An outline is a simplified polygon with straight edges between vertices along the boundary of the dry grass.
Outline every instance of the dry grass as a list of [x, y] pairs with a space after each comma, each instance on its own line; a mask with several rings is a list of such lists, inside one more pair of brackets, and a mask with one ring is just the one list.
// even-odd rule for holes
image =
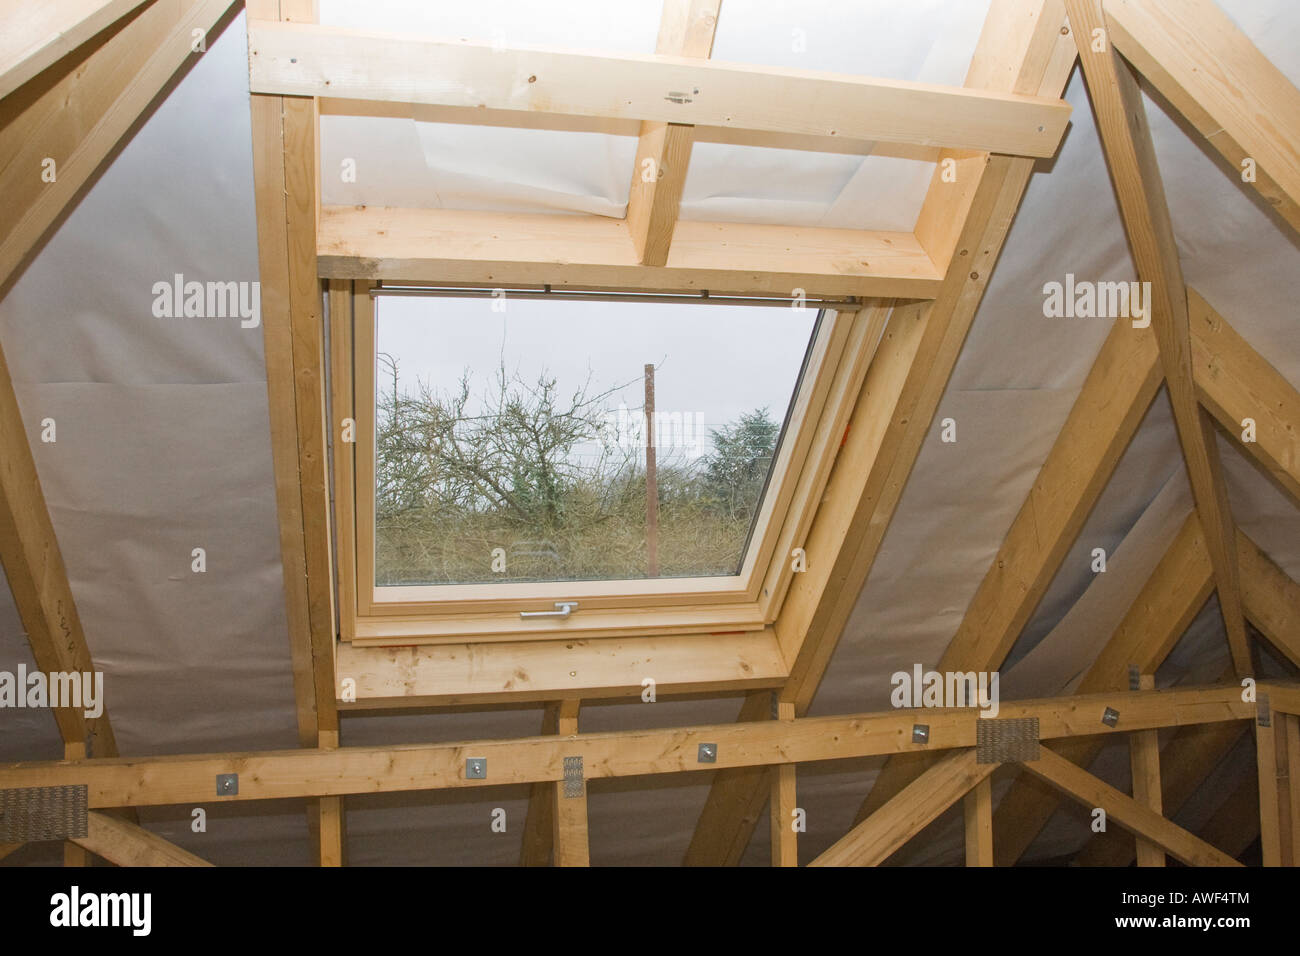
[[[380, 586], [562, 580], [631, 579], [646, 578], [646, 528], [643, 496], [637, 509], [632, 501], [602, 514], [575, 514], [572, 520], [547, 527], [525, 525], [500, 514], [440, 514], [427, 511], [409, 511], [399, 515], [380, 516], [376, 524], [377, 582]], [[733, 516], [720, 514], [717, 510], [689, 500], [661, 502], [659, 514], [658, 556], [660, 577], [732, 575], [738, 572], [751, 523], [751, 510]], [[505, 571], [493, 572], [494, 548], [504, 549]]]

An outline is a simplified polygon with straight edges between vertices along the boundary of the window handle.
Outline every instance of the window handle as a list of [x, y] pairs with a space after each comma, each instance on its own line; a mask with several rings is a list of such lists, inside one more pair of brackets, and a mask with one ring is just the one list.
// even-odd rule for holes
[[545, 611], [520, 611], [520, 617], [524, 619], [533, 618], [566, 618], [570, 616], [573, 610], [578, 607], [579, 601], [558, 601], [554, 603], [555, 610]]

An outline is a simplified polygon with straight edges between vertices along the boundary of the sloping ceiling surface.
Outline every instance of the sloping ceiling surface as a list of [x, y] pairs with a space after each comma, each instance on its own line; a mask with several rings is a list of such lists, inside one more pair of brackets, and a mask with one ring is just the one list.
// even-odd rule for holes
[[[154, 318], [152, 284], [173, 278], [253, 280], [257, 271], [244, 26], [242, 15], [214, 42], [107, 169], [0, 304], [0, 331], [93, 657], [106, 674], [108, 704], [123, 754], [291, 747], [296, 741], [272, 480], [261, 332], [231, 320]], [[937, 417], [957, 420], [958, 442], [928, 441], [814, 705], [819, 714], [886, 708], [893, 671], [935, 663], [952, 635], [1049, 449], [1108, 330], [1104, 321], [1042, 317], [1042, 285], [1070, 273], [1099, 280], [1134, 277], [1081, 77], [1069, 84], [1074, 123], [1056, 160], [1039, 165]], [[633, 155], [631, 131], [580, 133], [467, 129], [414, 119], [325, 117], [322, 126], [325, 201], [622, 214]], [[1192, 506], [1167, 403], [1161, 394], [1010, 660], [1003, 697], [1065, 692], [1105, 639]], [[1300, 300], [1300, 250], [1294, 237], [1154, 100], [1147, 103], [1187, 278], [1294, 384], [1300, 385], [1294, 303]], [[962, 82], [987, 3], [959, 1], [784, 4], [779, 0], [724, 0], [715, 58], [952, 83]], [[683, 217], [909, 229], [930, 173], [926, 158], [836, 156], [702, 144], [694, 152]], [[359, 864], [505, 864], [517, 861], [527, 793], [522, 787], [349, 799], [349, 858]], [[431, 5], [385, 0], [360, 5], [324, 0], [322, 22], [370, 24], [499, 42], [652, 53], [660, 4], [569, 2], [567, 16], [523, 0]], [[594, 864], [678, 864], [707, 793], [707, 775], [594, 782], [590, 806]], [[190, 807], [149, 810], [141, 816], [160, 833], [216, 863], [307, 863], [308, 845], [301, 803], [210, 806], [206, 833], [190, 832]], [[1220, 443], [1237, 521], [1292, 576], [1300, 576], [1300, 519], [1288, 501], [1226, 442]], [[438, 741], [536, 733], [541, 710], [345, 718], [343, 743]], [[799, 800], [810, 826], [799, 847], [806, 862], [845, 832], [879, 764], [801, 766]], [[1221, 0], [1221, 5], [1293, 82], [1300, 82], [1300, 14], [1285, 0]], [[584, 731], [732, 720], [736, 700], [591, 705], [583, 711]], [[1158, 675], [1161, 684], [1213, 677], [1226, 661], [1222, 624], [1213, 599]], [[54, 758], [62, 749], [49, 714], [14, 710], [0, 717], [0, 760]], [[949, 813], [898, 857], [909, 862], [952, 862], [960, 858], [960, 822]], [[7, 589], [0, 589], [0, 669], [33, 664]], [[1030, 856], [1047, 859], [1080, 846], [1087, 822], [1064, 812], [1045, 831]], [[6, 863], [55, 860], [58, 848], [26, 847]], [[744, 862], [766, 862], [767, 828], [759, 826]], [[1208, 787], [1189, 812], [1206, 816], [1227, 791]], [[1119, 785], [1127, 767], [1111, 753], [1098, 766]], [[1108, 574], [1089, 570], [1091, 548], [1108, 549]], [[333, 174], [347, 157], [358, 161], [355, 184]], [[56, 419], [57, 442], [39, 442], [39, 421]], [[507, 833], [490, 831], [493, 808], [507, 809]], [[194, 547], [207, 550], [207, 572], [190, 571]]]

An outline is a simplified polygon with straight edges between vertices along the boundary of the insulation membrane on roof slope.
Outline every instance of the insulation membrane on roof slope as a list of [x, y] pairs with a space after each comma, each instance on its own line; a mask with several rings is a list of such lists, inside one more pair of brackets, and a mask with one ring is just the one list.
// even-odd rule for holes
[[[172, 278], [253, 280], [257, 267], [243, 16], [229, 26], [108, 167], [0, 304], [0, 332], [92, 653], [106, 674], [108, 707], [125, 754], [295, 746], [296, 735], [271, 468], [261, 332], [232, 321], [154, 318], [150, 308], [152, 284]], [[1039, 165], [937, 416], [956, 420], [956, 445], [929, 438], [813, 709], [818, 714], [883, 707], [893, 670], [937, 661], [986, 571], [1071, 406], [1107, 331], [1104, 322], [1044, 318], [1042, 285], [1071, 273], [1100, 281], [1134, 277], [1080, 76], [1066, 94], [1076, 111], [1059, 157]], [[326, 201], [492, 206], [619, 215], [630, 173], [630, 136], [600, 133], [588, 140], [458, 131], [416, 120], [333, 122], [323, 126]], [[1155, 101], [1147, 103], [1187, 277], [1292, 383], [1300, 384], [1293, 304], [1300, 299], [1300, 254], [1293, 239]], [[714, 53], [720, 58], [961, 83], [985, 3], [802, 4], [726, 1]], [[1106, 629], [1081, 627], [1067, 612], [1077, 600], [1100, 622], [1121, 615], [1129, 595], [1118, 573], [1097, 580], [1079, 567], [1095, 540], [1126, 561], [1137, 525], [1165, 528], [1179, 505], [1177, 452], [1160, 399], [1026, 632], [1043, 650], [1021, 647], [1006, 684], [1019, 696], [1057, 693], [1088, 654], [1072, 642], [1102, 639]], [[691, 218], [770, 217], [775, 221], [884, 228], [913, 214], [923, 176], [850, 157], [698, 145], [683, 212]], [[359, 863], [476, 865], [517, 860], [526, 789], [349, 801], [350, 858]], [[324, 19], [424, 16], [429, 32], [594, 49], [652, 52], [659, 5], [588, 2], [562, 17], [533, 3], [321, 5]], [[590, 802], [593, 863], [678, 864], [707, 793], [706, 776], [594, 784]], [[218, 864], [306, 862], [309, 848], [300, 803], [238, 805], [197, 835], [182, 812], [147, 811], [143, 819], [166, 837]], [[344, 744], [526, 735], [541, 727], [540, 709], [485, 713], [348, 718]], [[875, 773], [875, 761], [800, 768], [800, 803], [809, 813], [800, 853], [806, 862], [845, 832]], [[1235, 516], [1289, 573], [1300, 576], [1300, 517], [1228, 445], [1222, 446]], [[1293, 81], [1300, 80], [1300, 14], [1284, 0], [1224, 0], [1223, 7]], [[590, 706], [584, 730], [728, 721], [739, 706], [734, 700]], [[3, 759], [53, 757], [60, 744], [48, 714], [3, 715]], [[1190, 632], [1163, 681], [1222, 650], [1222, 627], [1210, 605]], [[7, 590], [0, 598], [0, 669], [31, 662]], [[943, 820], [919, 841], [909, 860], [951, 862], [960, 856], [960, 829]], [[1057, 819], [1032, 853], [1042, 858], [1070, 850], [1081, 838], [1070, 819]], [[745, 862], [766, 863], [767, 827], [758, 827]], [[330, 174], [349, 156], [357, 160], [356, 185]], [[57, 418], [58, 442], [39, 442], [39, 421]], [[1070, 654], [1052, 660], [1049, 643], [1072, 633]], [[508, 833], [491, 833], [490, 812], [507, 809]], [[208, 571], [193, 574], [190, 553], [205, 547]]]

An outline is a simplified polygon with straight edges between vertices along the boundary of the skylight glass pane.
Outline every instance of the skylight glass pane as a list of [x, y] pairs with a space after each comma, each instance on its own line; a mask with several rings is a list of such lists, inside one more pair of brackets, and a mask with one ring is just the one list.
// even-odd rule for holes
[[[818, 319], [815, 309], [594, 301], [380, 296], [376, 301], [375, 584], [387, 586], [728, 576], [739, 573]], [[646, 378], [654, 385], [655, 496], [647, 495]]]

